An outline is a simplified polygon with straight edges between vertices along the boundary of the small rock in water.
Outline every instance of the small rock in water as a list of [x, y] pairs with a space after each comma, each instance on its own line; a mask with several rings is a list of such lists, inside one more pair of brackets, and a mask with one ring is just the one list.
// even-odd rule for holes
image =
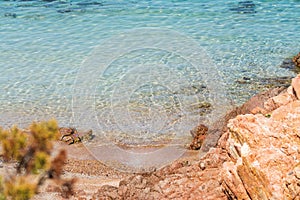
[[253, 1], [240, 1], [236, 7], [230, 9], [230, 11], [233, 11], [237, 13], [243, 14], [256, 13], [255, 8], [256, 6]]
[[190, 149], [195, 150], [199, 150], [201, 147], [205, 138], [206, 138], [207, 133], [208, 129], [205, 125], [201, 124], [196, 127], [190, 132], [193, 137], [193, 140], [191, 144], [190, 145]]
[[244, 77], [236, 81], [237, 83], [242, 84], [250, 83], [251, 78], [247, 77]]
[[282, 68], [288, 69], [296, 73], [296, 74], [300, 73], [300, 52], [292, 58], [288, 58], [284, 59], [281, 65], [279, 66]]
[[285, 58], [280, 66], [281, 68], [292, 69], [296, 66], [295, 65], [292, 60], [291, 58], [286, 58], [286, 60]]
[[71, 9], [60, 9], [62, 10], [57, 10], [58, 13], [68, 13], [74, 11]]
[[15, 13], [6, 13], [5, 12], [4, 17], [9, 17], [16, 18], [17, 16], [17, 14]]
[[99, 2], [95, 2], [97, 1], [93, 2], [80, 2], [75, 5], [82, 6], [103, 6], [103, 4]]
[[79, 132], [75, 129], [77, 128], [67, 127], [62, 127], [58, 129], [61, 135], [61, 139], [60, 140], [70, 145], [72, 144], [79, 143], [86, 141], [89, 141], [93, 139], [94, 137], [92, 130], [82, 132], [82, 131]]
[[208, 130], [208, 128], [203, 124], [201, 124], [199, 125], [190, 131], [191, 134], [194, 138], [201, 135], [206, 134], [206, 133]]
[[300, 67], [300, 52], [295, 56], [294, 56], [292, 60], [297, 67]]

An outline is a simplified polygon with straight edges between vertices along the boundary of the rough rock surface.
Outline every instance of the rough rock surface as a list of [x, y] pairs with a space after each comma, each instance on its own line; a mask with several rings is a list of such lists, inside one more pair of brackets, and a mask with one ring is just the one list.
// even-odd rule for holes
[[190, 132], [193, 137], [193, 140], [191, 144], [190, 145], [190, 149], [195, 150], [196, 150], [200, 149], [204, 140], [205, 140], [208, 129], [205, 125], [201, 124], [196, 127]]
[[[270, 111], [278, 107], [282, 104], [276, 99], [277, 104], [272, 107], [265, 105], [268, 100], [272, 102], [271, 98], [279, 96], [279, 100], [285, 101], [285, 95], [287, 95], [286, 89], [284, 87], [280, 87], [278, 88], [274, 88], [263, 92], [256, 95], [251, 98], [245, 103], [242, 106], [234, 108], [233, 110], [229, 112], [222, 118], [218, 120], [210, 127], [205, 136], [206, 140], [202, 143], [201, 147], [201, 151], [205, 152], [209, 151], [210, 148], [216, 146], [217, 143], [222, 134], [227, 131], [228, 127], [227, 126], [228, 121], [238, 115], [242, 115], [251, 113], [254, 114], [259, 113], [261, 112], [266, 114]], [[279, 95], [280, 94], [284, 94], [284, 96], [282, 97]], [[290, 98], [294, 98], [293, 94]], [[289, 92], [292, 89], [288, 89]]]
[[[298, 178], [300, 158], [300, 103], [298, 96], [294, 96], [291, 92], [300, 89], [298, 84], [292, 84], [292, 86], [285, 92], [275, 97], [269, 99], [264, 105], [273, 102], [276, 109], [272, 111], [269, 110], [269, 115], [254, 114], [241, 115], [229, 121], [228, 126], [229, 130], [227, 131], [228, 139], [226, 143], [226, 150], [231, 160], [223, 163], [222, 172], [222, 186], [229, 199], [300, 199], [300, 178]], [[299, 75], [291, 82], [298, 83]]]
[[204, 157], [199, 160], [187, 160], [183, 159], [178, 161], [155, 172], [147, 174], [137, 174], [123, 180], [119, 183], [119, 187], [112, 188], [111, 186], [109, 192], [104, 186], [94, 195], [94, 199], [101, 199], [111, 197], [118, 193], [117, 199], [212, 199], [210, 200], [219, 199], [227, 199], [227, 198], [221, 187], [219, 178], [220, 178], [220, 170], [221, 165], [228, 157], [225, 151], [219, 148], [216, 149], [211, 149]]
[[300, 98], [300, 77], [298, 74], [298, 76], [292, 79], [292, 89], [293, 95], [294, 93], [299, 100]]
[[[271, 197], [275, 197], [275, 199], [284, 199], [288, 197], [288, 194], [284, 194], [285, 182], [284, 180], [290, 172], [292, 172], [299, 161], [299, 147], [300, 141], [295, 130], [286, 123], [284, 117], [275, 117], [277, 115], [274, 112], [274, 117], [267, 118], [262, 115], [246, 115], [237, 117], [228, 124], [230, 130], [230, 134], [227, 143], [227, 150], [232, 160], [223, 164], [224, 170], [223, 177], [226, 190], [230, 190], [233, 195], [229, 196], [241, 199], [247, 197], [250, 199], [270, 199]], [[237, 187], [234, 185], [243, 185], [246, 192], [236, 191]], [[299, 101], [296, 106], [300, 106]], [[300, 112], [296, 114], [297, 116]], [[300, 115], [298, 116], [300, 120]]]

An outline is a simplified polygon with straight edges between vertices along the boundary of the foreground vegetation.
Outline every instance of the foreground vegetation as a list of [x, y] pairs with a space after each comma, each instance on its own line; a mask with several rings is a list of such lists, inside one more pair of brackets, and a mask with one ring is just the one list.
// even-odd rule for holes
[[61, 179], [62, 172], [67, 156], [64, 150], [60, 151], [55, 158], [51, 159], [51, 153], [53, 149], [53, 142], [59, 138], [59, 130], [57, 122], [54, 120], [48, 120], [50, 121], [37, 123], [35, 122], [30, 125], [28, 129], [22, 130], [15, 126], [7, 130], [0, 128], [0, 139], [2, 147], [2, 157], [4, 162], [13, 164], [16, 166], [11, 170], [6, 169], [5, 176], [0, 176], [0, 200], [5, 199], [24, 200], [29, 199], [39, 192], [39, 187], [48, 179], [55, 179], [60, 186], [63, 195], [68, 196], [72, 194], [72, 186], [75, 180], [65, 180]]

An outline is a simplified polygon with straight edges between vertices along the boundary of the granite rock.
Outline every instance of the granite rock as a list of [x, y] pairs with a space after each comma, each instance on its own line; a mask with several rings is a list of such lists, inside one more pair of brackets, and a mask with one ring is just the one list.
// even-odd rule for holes
[[272, 112], [269, 118], [261, 114], [252, 115], [254, 114], [241, 115], [229, 121], [228, 125], [229, 129], [228, 132], [229, 136], [226, 145], [226, 150], [232, 160], [224, 163], [222, 169], [222, 181], [223, 188], [229, 198], [246, 199], [292, 199], [297, 197], [300, 187], [297, 183], [297, 176], [288, 175], [293, 171], [296, 173], [300, 158], [299, 152], [300, 148], [299, 128], [300, 122], [300, 101], [296, 100], [278, 108]]

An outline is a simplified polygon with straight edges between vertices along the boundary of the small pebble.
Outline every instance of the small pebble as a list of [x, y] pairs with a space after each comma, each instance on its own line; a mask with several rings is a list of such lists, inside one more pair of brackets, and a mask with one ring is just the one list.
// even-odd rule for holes
[[201, 170], [204, 170], [206, 168], [205, 163], [201, 162], [200, 162], [199, 166]]

